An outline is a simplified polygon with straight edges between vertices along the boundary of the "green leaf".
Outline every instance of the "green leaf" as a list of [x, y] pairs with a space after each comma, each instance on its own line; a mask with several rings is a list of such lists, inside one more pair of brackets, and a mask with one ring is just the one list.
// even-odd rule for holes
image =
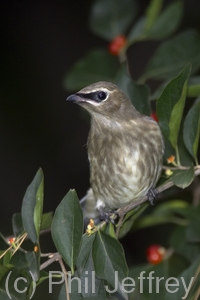
[[[79, 300], [83, 299], [82, 295], [81, 294], [81, 287], [79, 284], [79, 281], [75, 279], [74, 281], [72, 277], [71, 284], [71, 293], [69, 293], [70, 297], [70, 300]], [[59, 295], [58, 300], [67, 300], [66, 293], [66, 288], [65, 283], [64, 283], [61, 288]], [[74, 276], [78, 278], [77, 273], [76, 271]], [[80, 288], [78, 287], [80, 286]], [[68, 279], [69, 281], [69, 278]]]
[[[1, 280], [0, 283], [0, 299], [5, 300], [11, 300], [9, 299], [16, 300], [24, 300], [31, 299], [28, 297], [28, 293], [30, 286], [31, 288], [32, 280], [31, 275], [22, 270], [18, 270], [18, 269], [14, 267], [8, 271]], [[8, 277], [8, 281], [9, 280], [8, 288], [6, 291], [6, 281]], [[24, 278], [21, 281], [20, 278]], [[17, 282], [16, 279], [20, 279]], [[17, 285], [17, 290], [16, 288]]]
[[104, 0], [94, 0], [93, 3], [90, 16], [90, 23], [89, 21], [90, 28], [95, 34], [104, 38], [108, 40], [111, 40], [117, 36], [125, 33], [128, 27], [134, 19], [137, 13], [138, 9], [137, 2], [133, 0], [108, 0], [110, 1]]
[[198, 165], [197, 154], [198, 147], [199, 143], [200, 133], [200, 97], [194, 104], [188, 113], [185, 119], [183, 133], [184, 142], [186, 147], [189, 152], [194, 158], [197, 165]]
[[162, 43], [157, 49], [154, 54], [154, 55], [149, 62], [144, 73], [140, 79], [140, 82], [143, 82], [150, 78], [156, 78], [159, 80], [165, 79], [163, 80], [169, 79], [175, 76], [186, 64], [191, 63], [193, 66], [192, 72], [195, 73], [200, 67], [200, 41], [198, 32], [194, 30], [189, 30], [183, 32], [167, 41]]
[[127, 213], [123, 221], [123, 223], [120, 229], [119, 234], [119, 239], [125, 236], [131, 229], [134, 223], [148, 206], [148, 204], [146, 203], [142, 205]]
[[51, 228], [52, 221], [53, 217], [53, 213], [51, 212], [47, 212], [49, 213], [46, 213], [42, 215], [42, 219], [41, 230], [46, 230], [50, 228]]
[[145, 85], [136, 84], [128, 75], [126, 70], [126, 66], [124, 65], [121, 69], [117, 76], [116, 81], [115, 81], [118, 86], [127, 96], [131, 101], [132, 103], [139, 112], [146, 115], [150, 115], [149, 93], [149, 88]]
[[93, 259], [94, 265], [97, 277], [106, 280], [115, 288], [115, 283], [117, 289], [120, 294], [127, 299], [127, 295], [124, 292], [121, 285], [123, 278], [127, 277], [128, 271], [124, 255], [123, 249], [120, 243], [114, 238], [108, 235], [104, 232], [100, 230], [96, 235], [93, 245], [93, 251], [92, 249]]
[[163, 0], [151, 0], [149, 6], [148, 5], [145, 15], [146, 13], [146, 21], [145, 28], [147, 31], [152, 28], [152, 27], [156, 21], [159, 16], [163, 3]]
[[172, 180], [175, 185], [183, 189], [189, 186], [192, 182], [194, 178], [194, 166], [192, 165], [189, 169], [185, 170], [175, 170], [172, 175]]
[[199, 219], [191, 220], [191, 221], [188, 225], [186, 229], [186, 238], [188, 242], [193, 243], [200, 243], [200, 217]]
[[114, 81], [115, 76], [118, 69], [119, 65], [117, 58], [108, 53], [108, 51], [100, 49], [97, 49], [90, 52], [85, 58], [81, 59], [75, 64], [71, 70], [65, 77], [63, 83], [64, 88], [68, 90], [78, 90], [92, 83], [97, 82], [102, 80], [109, 81]]
[[88, 259], [90, 254], [95, 237], [96, 234], [91, 234], [93, 235], [89, 236], [85, 234], [85, 235], [82, 236], [81, 245], [81, 246], [78, 257], [77, 258], [76, 265], [79, 276], [82, 274]]
[[187, 96], [190, 97], [196, 97], [200, 96], [200, 76], [194, 76], [189, 79], [187, 92]]
[[139, 41], [145, 39], [146, 35], [145, 30], [146, 19], [145, 17], [141, 17], [133, 26], [130, 30], [127, 36], [127, 37], [129, 44], [131, 44], [137, 41]]
[[150, 29], [146, 34], [148, 39], [163, 39], [167, 37], [173, 33], [178, 27], [180, 23], [182, 15], [183, 9], [183, 4], [180, 0], [168, 5], [168, 6], [160, 15]]
[[[177, 279], [179, 283], [179, 287], [176, 293], [167, 293], [166, 291], [166, 300], [172, 300], [189, 299], [193, 300], [194, 299], [198, 299], [198, 298], [193, 296], [197, 293], [197, 297], [200, 294], [196, 292], [199, 291], [200, 281], [199, 271], [200, 261], [200, 255], [185, 271], [181, 273], [179, 277]], [[183, 284], [183, 280], [184, 282], [186, 284]], [[186, 292], [186, 288], [187, 286], [187, 290]]]
[[189, 243], [186, 238], [186, 233], [187, 227], [183, 226], [179, 226], [175, 228], [175, 229], [172, 233], [170, 239], [170, 247], [172, 247], [173, 248], [175, 252], [180, 254], [183, 256], [191, 263], [198, 257], [200, 252], [200, 248], [199, 244], [195, 243]]
[[81, 239], [83, 231], [83, 216], [79, 201], [76, 193], [74, 190], [70, 190], [60, 203], [55, 212], [54, 218], [53, 218], [51, 231], [53, 240], [58, 251], [63, 258], [67, 264], [71, 268], [72, 276], [74, 273], [74, 267], [79, 251], [81, 243]]
[[43, 202], [43, 173], [41, 169], [39, 169], [33, 180], [27, 189], [23, 199], [21, 214], [22, 214], [22, 218], [23, 226], [29, 237], [32, 242], [34, 243], [38, 242], [42, 216]]
[[180, 129], [181, 120], [185, 103], [187, 87], [187, 83], [191, 68], [190, 64], [183, 69], [179, 75], [170, 81], [157, 101], [157, 113], [159, 121], [160, 126], [163, 134], [171, 143], [174, 149], [176, 149], [177, 145], [179, 129]]
[[33, 252], [26, 252], [26, 253], [19, 251], [17, 251], [12, 257], [10, 261], [10, 263], [16, 267], [17, 268], [25, 270], [28, 272], [30, 272], [32, 277], [33, 277], [35, 282], [37, 282], [39, 278], [40, 275], [39, 266], [38, 256], [37, 253]]
[[17, 236], [21, 235], [24, 231], [23, 223], [22, 221], [22, 217], [21, 213], [15, 213], [12, 218], [12, 226], [14, 235]]

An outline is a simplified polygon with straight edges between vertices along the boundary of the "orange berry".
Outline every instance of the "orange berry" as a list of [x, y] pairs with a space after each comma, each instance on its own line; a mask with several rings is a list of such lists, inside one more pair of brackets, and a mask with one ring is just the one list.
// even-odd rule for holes
[[116, 37], [109, 43], [108, 47], [108, 51], [113, 55], [119, 55], [119, 54], [124, 46], [126, 45], [127, 41], [126, 37], [124, 35], [120, 35]]
[[166, 250], [165, 248], [159, 245], [155, 244], [152, 245], [147, 248], [146, 255], [148, 262], [152, 264], [158, 264], [163, 261], [163, 260]]
[[167, 160], [168, 163], [173, 163], [175, 160], [175, 156], [171, 155]]

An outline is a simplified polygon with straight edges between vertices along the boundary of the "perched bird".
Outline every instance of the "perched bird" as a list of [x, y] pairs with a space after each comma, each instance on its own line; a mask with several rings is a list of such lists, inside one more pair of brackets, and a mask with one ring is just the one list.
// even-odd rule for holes
[[150, 117], [143, 115], [137, 111], [125, 94], [113, 83], [101, 81], [90, 85], [82, 89], [75, 94], [69, 96], [67, 100], [78, 104], [88, 111], [91, 116], [91, 126], [87, 143], [90, 166], [90, 181], [93, 193], [96, 200], [96, 206], [103, 218], [108, 215], [105, 213], [124, 206], [147, 195], [151, 195], [161, 174], [164, 145], [162, 136], [158, 123]]

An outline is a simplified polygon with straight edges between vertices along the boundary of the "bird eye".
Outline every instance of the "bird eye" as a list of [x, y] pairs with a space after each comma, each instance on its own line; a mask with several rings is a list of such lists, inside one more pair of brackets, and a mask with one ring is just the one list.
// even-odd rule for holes
[[102, 101], [106, 99], [107, 95], [105, 92], [101, 91], [98, 93], [98, 99]]

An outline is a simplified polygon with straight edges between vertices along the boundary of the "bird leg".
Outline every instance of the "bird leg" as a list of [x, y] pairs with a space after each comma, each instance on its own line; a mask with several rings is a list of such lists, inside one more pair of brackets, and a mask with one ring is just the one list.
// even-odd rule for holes
[[156, 189], [152, 188], [150, 188], [147, 193], [148, 200], [152, 206], [153, 204], [154, 206], [154, 200], [157, 200], [158, 198], [158, 191]]

